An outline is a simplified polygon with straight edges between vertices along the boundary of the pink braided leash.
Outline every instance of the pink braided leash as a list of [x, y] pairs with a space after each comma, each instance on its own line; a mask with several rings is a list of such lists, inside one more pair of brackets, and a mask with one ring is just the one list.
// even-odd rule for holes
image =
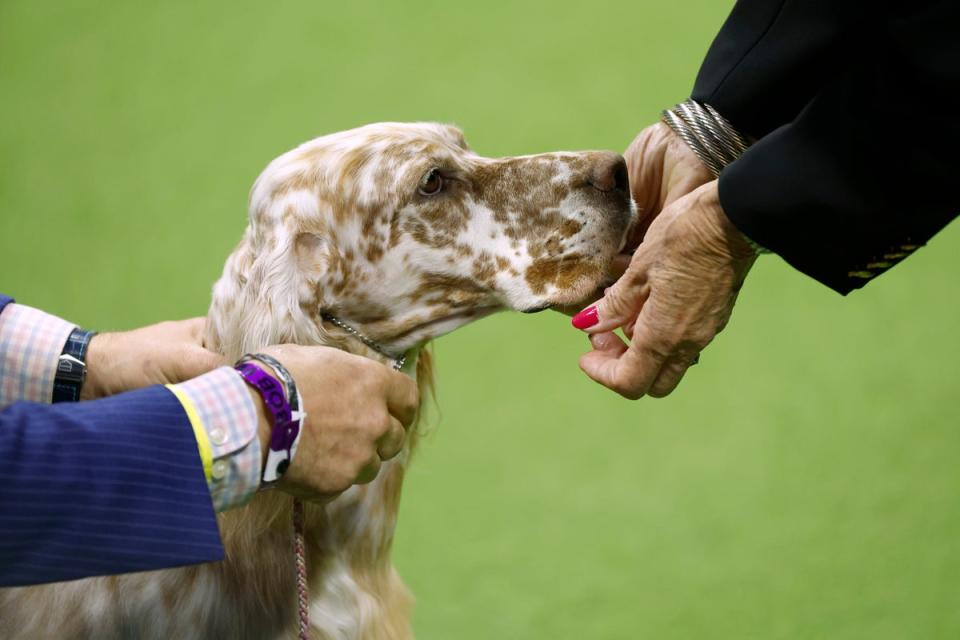
[[299, 499], [293, 498], [293, 535], [295, 562], [297, 577], [298, 618], [299, 626], [299, 640], [310, 640], [309, 606], [304, 534], [304, 508], [302, 503]]

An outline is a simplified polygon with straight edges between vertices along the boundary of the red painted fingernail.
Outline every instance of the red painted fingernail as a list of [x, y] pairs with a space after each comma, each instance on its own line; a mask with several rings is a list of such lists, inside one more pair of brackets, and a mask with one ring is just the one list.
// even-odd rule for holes
[[598, 313], [596, 305], [592, 305], [578, 313], [572, 318], [571, 322], [574, 327], [578, 329], [583, 330], [593, 326], [597, 324], [599, 320]]

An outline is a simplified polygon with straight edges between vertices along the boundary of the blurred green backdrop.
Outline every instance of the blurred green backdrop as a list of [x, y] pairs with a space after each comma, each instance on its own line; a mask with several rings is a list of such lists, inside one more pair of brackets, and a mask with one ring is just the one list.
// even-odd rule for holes
[[[960, 227], [954, 225], [902, 265], [846, 300], [790, 270], [776, 257], [763, 257], [748, 281], [731, 325], [669, 399], [627, 402], [587, 381], [575, 364], [588, 343], [558, 314], [495, 317], [438, 341], [441, 416], [408, 477], [396, 547], [396, 563], [418, 597], [415, 626], [426, 639], [737, 638], [960, 638], [960, 303], [958, 299]], [[579, 148], [621, 149], [664, 107], [686, 97], [703, 54], [727, 12], [730, 2], [296, 2], [38, 2], [4, 0], [0, 2], [0, 290], [88, 326], [111, 330], [205, 312], [211, 285], [244, 226], [246, 191], [271, 158], [312, 136], [379, 120], [440, 120], [460, 124], [477, 151], [491, 156]]]

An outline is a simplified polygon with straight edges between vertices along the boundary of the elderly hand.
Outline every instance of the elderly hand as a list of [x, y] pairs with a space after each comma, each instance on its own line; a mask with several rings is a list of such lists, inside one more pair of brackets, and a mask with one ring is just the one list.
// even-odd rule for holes
[[627, 165], [632, 196], [637, 205], [640, 220], [627, 243], [626, 251], [633, 252], [643, 239], [650, 225], [667, 205], [713, 179], [709, 170], [680, 138], [661, 121], [646, 128], [637, 135], [624, 154]]
[[[686, 195], [674, 197], [692, 178], [670, 172], [664, 161], [659, 180], [660, 190], [656, 197], [634, 191], [656, 205], [663, 204], [633, 256], [625, 273], [596, 304], [584, 310], [573, 319], [574, 326], [589, 331], [593, 350], [581, 357], [580, 366], [589, 377], [628, 398], [636, 399], [648, 394], [655, 397], [666, 396], [677, 386], [688, 367], [695, 362], [699, 353], [726, 324], [743, 281], [755, 259], [755, 254], [742, 235], [725, 216], [719, 201], [716, 181], [710, 181]], [[628, 346], [613, 331], [619, 326], [630, 339]], [[655, 175], [657, 170], [651, 169], [646, 175]]]
[[[417, 385], [408, 377], [374, 361], [328, 347], [312, 346], [278, 345], [258, 350], [279, 360], [290, 372], [304, 401], [307, 416], [297, 451], [289, 468], [277, 485], [278, 489], [305, 499], [330, 500], [354, 484], [370, 482], [377, 476], [381, 463], [397, 455], [402, 449], [409, 427], [415, 419], [419, 404]], [[260, 417], [259, 432], [265, 461], [272, 427], [259, 395], [251, 389]]]
[[220, 355], [203, 348], [202, 337], [206, 321], [203, 317], [185, 320], [164, 322], [131, 331], [99, 334], [93, 337], [87, 351], [87, 376], [81, 390], [80, 399], [85, 400], [106, 396], [155, 384], [178, 383], [203, 374], [225, 363]]

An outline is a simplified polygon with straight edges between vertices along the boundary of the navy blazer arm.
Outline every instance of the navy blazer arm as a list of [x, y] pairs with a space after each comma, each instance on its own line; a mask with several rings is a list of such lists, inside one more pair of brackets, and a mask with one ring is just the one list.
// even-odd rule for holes
[[[0, 411], [0, 586], [26, 585], [100, 575], [149, 570], [220, 560], [224, 558], [218, 528], [192, 428], [179, 400], [164, 387], [155, 386], [95, 401], [55, 404], [15, 403]], [[0, 311], [11, 299], [0, 295]]]

